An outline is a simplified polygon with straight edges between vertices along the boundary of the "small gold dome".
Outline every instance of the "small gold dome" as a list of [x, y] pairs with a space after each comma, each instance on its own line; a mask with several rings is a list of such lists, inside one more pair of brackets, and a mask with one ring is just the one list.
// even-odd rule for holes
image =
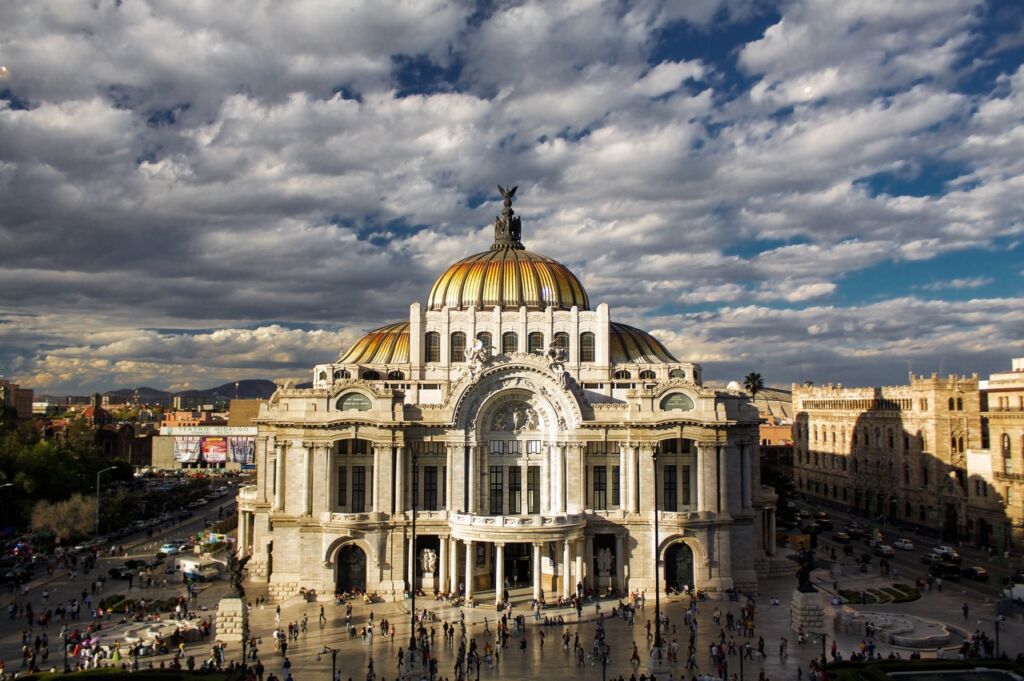
[[340, 363], [380, 364], [403, 364], [409, 362], [409, 322], [400, 322], [383, 326], [369, 332], [353, 345], [349, 349], [339, 360]]
[[647, 332], [625, 324], [615, 322], [611, 322], [609, 332], [609, 348], [610, 360], [612, 364], [623, 364], [628, 363], [645, 364], [674, 363], [679, 362], [664, 345], [653, 336]]
[[581, 283], [570, 270], [553, 259], [522, 249], [502, 247], [470, 256], [453, 264], [434, 283], [427, 302], [427, 310], [439, 310], [445, 306], [457, 309], [465, 309], [472, 306], [478, 309], [488, 309], [496, 306], [505, 309], [517, 309], [522, 306], [533, 309], [544, 309], [549, 306], [566, 311], [575, 305], [581, 310], [589, 310], [589, 299]]

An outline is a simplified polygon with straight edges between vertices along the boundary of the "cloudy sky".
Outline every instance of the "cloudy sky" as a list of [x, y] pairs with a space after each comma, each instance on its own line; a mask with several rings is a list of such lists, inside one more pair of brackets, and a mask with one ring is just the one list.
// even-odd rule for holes
[[803, 379], [861, 385], [905, 382], [907, 372], [988, 372], [1006, 368], [1024, 345], [1024, 5], [972, 0], [738, 0], [507, 2], [412, 1], [178, 2], [70, 0], [0, 3], [0, 373], [47, 393], [74, 393], [125, 386], [207, 387], [240, 377], [306, 376], [313, 363], [331, 360], [364, 330], [403, 318], [449, 262], [488, 247], [499, 202], [495, 184], [520, 184], [517, 206], [527, 247], [567, 263], [616, 319], [651, 329], [681, 358], [703, 362], [707, 379], [728, 380], [755, 369], [776, 386]]

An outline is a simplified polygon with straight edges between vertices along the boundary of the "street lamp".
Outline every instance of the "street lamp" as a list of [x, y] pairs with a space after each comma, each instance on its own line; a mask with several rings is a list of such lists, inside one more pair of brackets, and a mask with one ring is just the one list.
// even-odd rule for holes
[[116, 465], [97, 471], [96, 478], [96, 536], [99, 537], [100, 529], [100, 480], [102, 474], [116, 469]]
[[821, 644], [821, 650], [822, 654], [821, 658], [822, 670], [824, 670], [827, 663], [826, 648], [827, 633], [823, 632], [807, 632], [814, 636], [820, 636]]
[[323, 650], [317, 654], [317, 661], [320, 661], [321, 655], [329, 653], [331, 655], [332, 665], [331, 681], [335, 681], [336, 677], [336, 658], [339, 651], [340, 650], [324, 645]]
[[1002, 614], [993, 619], [980, 618], [977, 625], [981, 626], [983, 622], [991, 622], [994, 624], [995, 640], [995, 656], [997, 659], [1000, 655], [1000, 624], [1006, 619]]

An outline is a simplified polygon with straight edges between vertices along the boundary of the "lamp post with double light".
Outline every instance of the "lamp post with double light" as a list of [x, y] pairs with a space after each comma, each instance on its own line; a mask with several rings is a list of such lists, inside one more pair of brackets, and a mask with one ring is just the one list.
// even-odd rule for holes
[[101, 476], [102, 474], [116, 469], [116, 466], [113, 466], [100, 470], [96, 474], [96, 536], [98, 540], [100, 532], [100, 492]]

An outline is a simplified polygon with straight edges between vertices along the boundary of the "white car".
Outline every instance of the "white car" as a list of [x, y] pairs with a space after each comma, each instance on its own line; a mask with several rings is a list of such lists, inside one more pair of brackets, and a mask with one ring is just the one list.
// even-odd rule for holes
[[934, 548], [933, 551], [940, 554], [944, 554], [957, 553], [957, 550], [951, 547], [943, 545], [941, 545]]
[[905, 550], [912, 550], [915, 548], [913, 543], [910, 539], [902, 538], [894, 540], [893, 545], [896, 549]]

